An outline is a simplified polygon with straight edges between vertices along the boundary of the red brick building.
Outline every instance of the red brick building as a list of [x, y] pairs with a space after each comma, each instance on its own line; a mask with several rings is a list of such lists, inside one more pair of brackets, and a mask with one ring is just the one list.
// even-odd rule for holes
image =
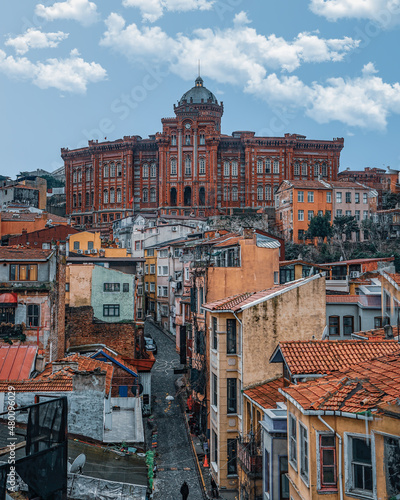
[[88, 147], [75, 150], [61, 149], [61, 155], [65, 163], [67, 204], [66, 211], [77, 224], [100, 227], [115, 219], [125, 217], [133, 212], [158, 209], [161, 214], [205, 216], [228, 213], [232, 209], [257, 208], [273, 205], [273, 193], [283, 179], [313, 179], [319, 176], [328, 180], [337, 180], [340, 155], [344, 141], [341, 137], [331, 141], [307, 140], [305, 136], [286, 133], [284, 137], [256, 137], [254, 132], [238, 131], [229, 136], [221, 133], [221, 121], [224, 107], [204, 85], [202, 78], [198, 77], [193, 88], [186, 92], [174, 107], [174, 118], [162, 118], [163, 131], [143, 140], [140, 136], [129, 136], [110, 142], [89, 141]]

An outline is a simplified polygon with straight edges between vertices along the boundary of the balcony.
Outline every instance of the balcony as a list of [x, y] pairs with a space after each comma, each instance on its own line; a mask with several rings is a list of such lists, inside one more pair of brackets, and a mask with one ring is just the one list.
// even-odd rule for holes
[[262, 477], [262, 458], [261, 451], [254, 439], [252, 440], [242, 438], [238, 440], [238, 461], [242, 469], [246, 474], [246, 475], [255, 479]]
[[0, 289], [1, 293], [7, 292], [30, 291], [51, 291], [54, 285], [50, 282], [44, 281], [8, 281], [6, 282], [0, 282]]
[[7, 339], [17, 339], [23, 341], [27, 338], [24, 333], [26, 327], [24, 324], [20, 324], [6, 323], [2, 322], [0, 325], [0, 338], [4, 341]]

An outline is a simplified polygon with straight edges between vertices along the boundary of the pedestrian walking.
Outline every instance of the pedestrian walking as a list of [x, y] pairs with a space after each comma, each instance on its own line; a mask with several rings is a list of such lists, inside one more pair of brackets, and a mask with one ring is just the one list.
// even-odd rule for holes
[[181, 487], [180, 492], [182, 496], [182, 500], [187, 500], [188, 498], [189, 492], [189, 488], [185, 480]]
[[213, 477], [211, 475], [211, 478], [212, 498], [216, 498], [217, 499], [219, 498], [219, 494], [218, 487]]

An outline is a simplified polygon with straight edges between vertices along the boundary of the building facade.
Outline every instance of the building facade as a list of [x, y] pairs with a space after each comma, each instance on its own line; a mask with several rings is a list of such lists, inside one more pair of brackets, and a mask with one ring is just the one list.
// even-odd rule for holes
[[88, 147], [74, 150], [63, 148], [60, 153], [64, 161], [66, 178], [67, 212], [78, 225], [105, 227], [113, 221], [130, 215], [134, 212], [158, 209], [164, 214], [205, 216], [223, 214], [233, 209], [254, 208], [273, 205], [273, 195], [282, 179], [313, 179], [319, 176], [328, 180], [336, 180], [344, 141], [341, 137], [331, 141], [307, 140], [305, 136], [294, 134], [286, 134], [282, 137], [256, 137], [254, 132], [238, 131], [229, 136], [221, 133], [221, 121], [224, 107], [204, 85], [202, 78], [198, 77], [193, 88], [186, 92], [174, 107], [175, 117], [162, 119], [163, 131], [144, 139], [137, 135], [107, 142], [89, 141]]

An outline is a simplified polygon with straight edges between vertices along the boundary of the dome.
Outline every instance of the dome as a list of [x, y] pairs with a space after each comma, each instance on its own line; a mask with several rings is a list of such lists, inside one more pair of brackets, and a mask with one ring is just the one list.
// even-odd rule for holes
[[186, 101], [189, 103], [199, 104], [203, 102], [203, 103], [207, 103], [210, 99], [213, 104], [219, 104], [214, 94], [205, 87], [203, 85], [203, 79], [199, 76], [195, 81], [195, 86], [185, 93], [183, 95], [179, 102], [180, 105]]

